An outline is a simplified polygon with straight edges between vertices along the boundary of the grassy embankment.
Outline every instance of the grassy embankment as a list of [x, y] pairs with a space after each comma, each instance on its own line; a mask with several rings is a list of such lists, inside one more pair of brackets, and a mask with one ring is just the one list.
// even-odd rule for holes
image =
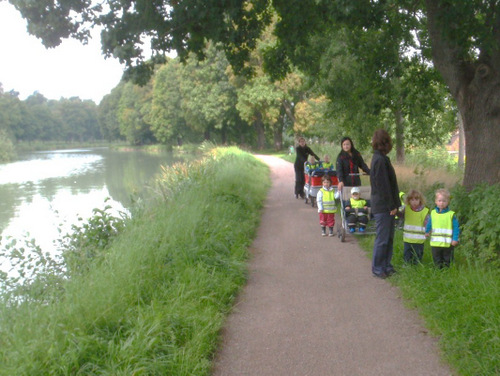
[[270, 184], [267, 167], [250, 155], [233, 148], [216, 150], [202, 162], [173, 166], [165, 170], [159, 181], [160, 193], [157, 203], [130, 221], [122, 234], [113, 241], [103, 261], [91, 266], [88, 271], [63, 282], [61, 295], [56, 299], [48, 300], [43, 298], [21, 303], [0, 301], [0, 375], [139, 375], [208, 375], [222, 323], [232, 304], [235, 296], [246, 280], [248, 250], [259, 222], [263, 202]]

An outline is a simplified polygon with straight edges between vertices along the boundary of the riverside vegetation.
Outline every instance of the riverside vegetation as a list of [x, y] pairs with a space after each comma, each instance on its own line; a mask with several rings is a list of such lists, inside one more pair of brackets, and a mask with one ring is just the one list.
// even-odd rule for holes
[[[38, 249], [38, 260], [44, 268], [37, 281], [4, 295], [0, 310], [0, 374], [92, 374], [115, 375], [144, 374], [209, 375], [219, 329], [236, 293], [245, 282], [247, 251], [259, 220], [261, 206], [269, 184], [265, 167], [248, 155], [235, 149], [217, 149], [204, 162], [174, 166], [165, 170], [157, 183], [158, 205], [142, 210], [122, 227], [123, 219], [110, 217], [105, 211], [97, 211], [93, 221], [76, 228], [74, 235], [64, 238], [66, 253], [65, 269], [47, 258]], [[431, 155], [418, 151], [407, 156], [407, 165], [396, 165], [401, 190], [416, 188], [426, 193], [428, 206], [432, 206], [434, 190], [444, 185], [452, 190], [451, 208], [457, 211], [462, 229], [461, 241], [455, 252], [455, 263], [447, 270], [435, 270], [427, 243], [423, 261], [419, 266], [406, 266], [402, 260], [402, 232], [396, 231], [394, 261], [399, 273], [389, 280], [400, 289], [407, 305], [419, 311], [431, 333], [439, 338], [443, 356], [460, 375], [500, 375], [500, 276], [499, 247], [500, 186], [479, 186], [469, 193], [456, 184], [461, 177], [454, 161], [443, 151]], [[336, 156], [339, 150], [317, 145], [314, 150], [320, 155]], [[371, 256], [373, 236], [358, 237], [367, 254]], [[84, 233], [94, 236], [79, 237]]]
[[[417, 188], [425, 194], [428, 208], [434, 208], [434, 193], [437, 188], [446, 187], [450, 189], [452, 196], [450, 208], [457, 213], [461, 227], [460, 243], [455, 249], [455, 263], [447, 270], [437, 270], [433, 265], [430, 247], [426, 241], [423, 262], [417, 266], [405, 265], [403, 261], [403, 243], [402, 230], [395, 233], [393, 263], [399, 272], [388, 280], [400, 289], [407, 305], [417, 310], [424, 320], [429, 331], [438, 338], [443, 357], [459, 375], [500, 375], [500, 221], [500, 185], [478, 185], [469, 193], [458, 183], [462, 177], [455, 160], [443, 149], [430, 152], [418, 149], [407, 154], [405, 165], [395, 164], [400, 190], [407, 191], [411, 188]], [[374, 236], [356, 237], [369, 258], [372, 256]], [[320, 156], [327, 154], [335, 158], [340, 149], [321, 145], [312, 145], [313, 150]], [[364, 153], [365, 160], [368, 164], [372, 153]], [[295, 155], [289, 155], [284, 158], [293, 161]], [[369, 184], [369, 180], [365, 177], [363, 184]], [[393, 152], [390, 157], [395, 160]]]
[[[164, 169], [155, 183], [156, 199], [129, 218], [114, 218], [105, 210], [96, 212], [94, 218], [84, 225], [74, 227], [75, 233], [62, 239], [64, 249], [60, 260], [52, 259], [33, 244], [22, 247], [14, 245], [3, 252], [24, 267], [24, 279], [17, 280], [17, 286], [8, 275], [2, 275], [3, 289], [0, 305], [0, 375], [67, 375], [71, 374], [128, 375], [209, 375], [218, 340], [219, 331], [236, 295], [246, 280], [248, 251], [260, 220], [261, 210], [270, 184], [268, 168], [251, 155], [234, 148], [212, 149], [202, 161], [175, 165]], [[37, 276], [28, 272], [37, 267]]]

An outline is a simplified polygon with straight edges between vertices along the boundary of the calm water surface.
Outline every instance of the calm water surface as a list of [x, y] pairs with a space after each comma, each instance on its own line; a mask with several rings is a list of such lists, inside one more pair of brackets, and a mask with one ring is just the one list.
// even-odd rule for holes
[[[27, 237], [34, 238], [44, 251], [55, 252], [53, 241], [61, 237], [58, 231], [59, 226], [64, 234], [69, 232], [72, 224], [78, 223], [77, 217], [89, 218], [94, 208], [103, 208], [107, 205], [112, 206], [114, 214], [121, 212], [128, 213], [131, 203], [131, 197], [142, 192], [160, 170], [160, 165], [168, 165], [174, 162], [170, 153], [152, 154], [139, 151], [118, 151], [105, 148], [93, 148], [29, 153], [20, 157], [18, 161], [7, 164], [0, 164], [0, 232], [4, 240], [8, 236], [20, 239]], [[5, 270], [5, 264], [1, 269]]]

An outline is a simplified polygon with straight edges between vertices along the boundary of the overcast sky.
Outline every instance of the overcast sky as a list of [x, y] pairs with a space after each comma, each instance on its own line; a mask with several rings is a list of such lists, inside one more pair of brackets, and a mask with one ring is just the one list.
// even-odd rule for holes
[[69, 98], [75, 96], [85, 99], [92, 99], [98, 104], [104, 95], [108, 94], [119, 82], [123, 72], [123, 68], [116, 59], [105, 59], [100, 50], [100, 42], [98, 38], [90, 41], [88, 45], [84, 46], [75, 40], [65, 40], [58, 48], [47, 50], [38, 39], [28, 34], [26, 30], [26, 22], [15, 8], [6, 1], [1, 1], [0, 6], [0, 79], [4, 92], [12, 90], [19, 92], [21, 100], [37, 91], [49, 99]]

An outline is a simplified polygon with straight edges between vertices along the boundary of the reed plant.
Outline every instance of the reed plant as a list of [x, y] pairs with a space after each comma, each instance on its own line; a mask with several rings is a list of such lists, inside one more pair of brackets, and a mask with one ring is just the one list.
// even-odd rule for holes
[[131, 219], [109, 246], [105, 257], [85, 272], [76, 274], [64, 282], [62, 295], [51, 303], [19, 300], [2, 301], [0, 305], [0, 375], [209, 375], [223, 319], [231, 308], [234, 298], [246, 280], [248, 248], [255, 235], [265, 197], [270, 184], [268, 168], [252, 156], [235, 148], [214, 149], [202, 162], [173, 166], [162, 173], [157, 182], [158, 198], [153, 205]]

